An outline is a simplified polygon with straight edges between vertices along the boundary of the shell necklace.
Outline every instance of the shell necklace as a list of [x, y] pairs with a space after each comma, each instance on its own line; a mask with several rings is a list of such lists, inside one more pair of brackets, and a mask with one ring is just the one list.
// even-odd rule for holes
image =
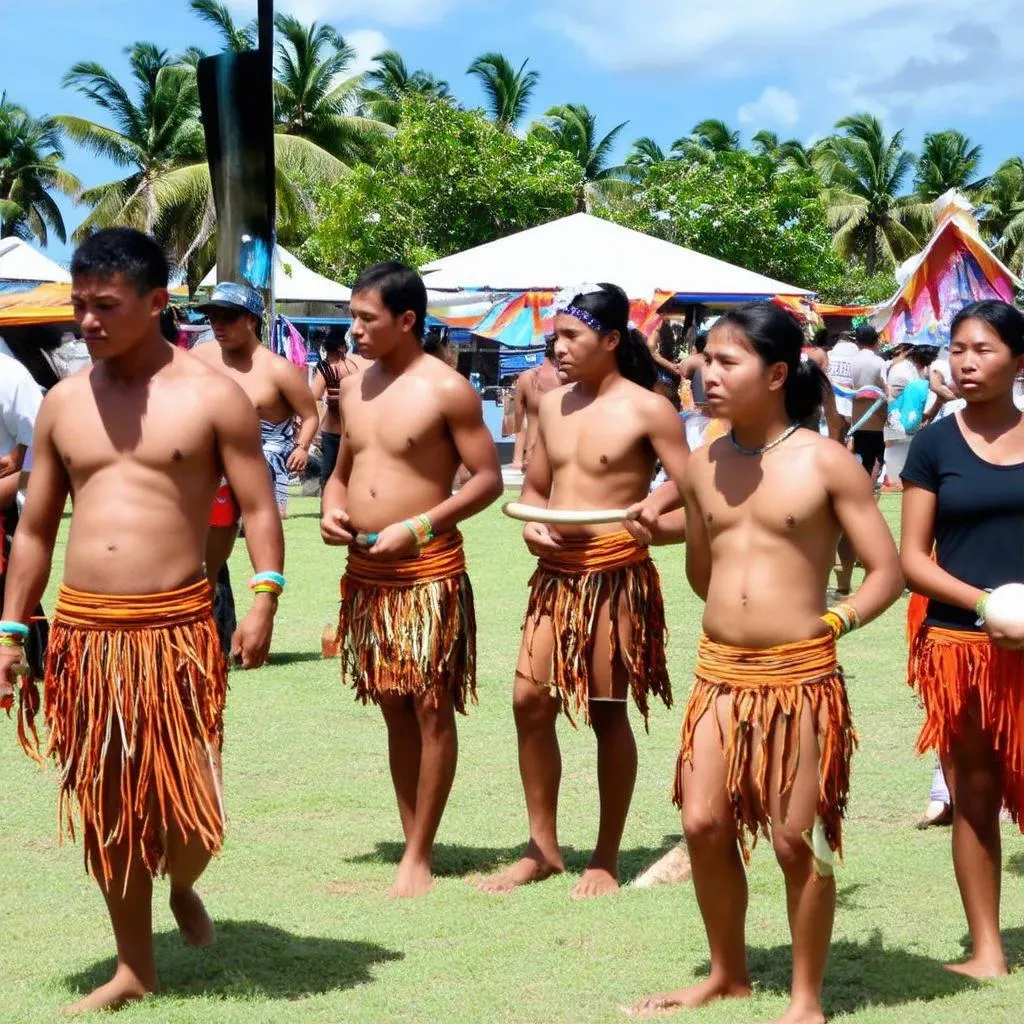
[[780, 445], [800, 428], [800, 424], [794, 423], [787, 428], [775, 439], [756, 449], [749, 449], [742, 446], [737, 442], [733, 430], [730, 429], [729, 435], [729, 439], [734, 448], [740, 453], [744, 455], [753, 457], [760, 456], [770, 451]]

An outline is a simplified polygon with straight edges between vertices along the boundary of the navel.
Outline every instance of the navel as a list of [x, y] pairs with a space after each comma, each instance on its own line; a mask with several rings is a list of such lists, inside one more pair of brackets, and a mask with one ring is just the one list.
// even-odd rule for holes
[[372, 499], [375, 499], [377, 496], [377, 492], [375, 488], [371, 487], [369, 490], [369, 494]]
[[706, 519], [707, 523], [712, 523], [713, 521], [713, 514], [709, 512], [707, 513], [706, 514]]
[[67, 467], [71, 467], [72, 462], [71, 456], [66, 454], [63, 458], [64, 465]]
[[183, 460], [183, 454], [179, 449], [175, 449], [172, 456], [173, 461], [179, 462]]
[[602, 454], [600, 457], [600, 463], [603, 465], [607, 465], [609, 461], [608, 457]]
[[406, 445], [407, 449], [412, 449], [415, 445], [415, 440], [409, 436], [406, 441]]
[[792, 514], [788, 514], [785, 519], [787, 527], [791, 529], [795, 528], [796, 524], [796, 519]]

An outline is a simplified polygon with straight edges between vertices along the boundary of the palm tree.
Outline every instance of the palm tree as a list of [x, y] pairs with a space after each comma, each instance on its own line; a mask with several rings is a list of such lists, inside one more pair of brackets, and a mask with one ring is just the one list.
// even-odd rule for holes
[[820, 144], [807, 147], [797, 139], [790, 139], [780, 144], [778, 152], [782, 166], [809, 173], [815, 171], [815, 162]]
[[664, 151], [656, 141], [649, 137], [641, 137], [633, 142], [631, 151], [625, 160], [625, 166], [635, 180], [642, 180], [653, 165], [667, 161], [667, 157]]
[[781, 142], [777, 133], [761, 129], [752, 136], [752, 143], [755, 154], [770, 159], [775, 166], [779, 165], [782, 159], [780, 154]]
[[721, 119], [709, 118], [701, 121], [692, 128], [691, 136], [701, 147], [714, 153], [733, 152], [738, 151], [741, 147], [741, 139], [739, 131], [734, 131]]
[[539, 72], [526, 70], [528, 59], [516, 70], [503, 54], [491, 52], [477, 57], [467, 70], [467, 74], [476, 77], [480, 82], [486, 96], [491, 118], [501, 130], [510, 132], [514, 130], [525, 114], [530, 99], [539, 80]]
[[255, 19], [244, 26], [236, 24], [228, 7], [217, 0], [190, 0], [190, 8], [202, 20], [216, 29], [224, 44], [224, 48], [229, 51], [241, 51], [255, 49], [257, 45], [258, 27]]
[[915, 177], [915, 191], [921, 199], [932, 201], [951, 189], [957, 189], [967, 194], [976, 193], [985, 183], [984, 179], [976, 180], [975, 176], [982, 159], [982, 147], [974, 144], [960, 131], [951, 129], [925, 135], [921, 154], [917, 161], [917, 171]]
[[33, 237], [43, 246], [47, 245], [50, 229], [62, 242], [66, 241], [66, 230], [62, 215], [51, 193], [55, 191], [71, 196], [79, 191], [81, 185], [75, 177], [61, 167], [63, 156], [63, 132], [51, 118], [33, 118], [21, 107], [7, 100], [6, 94], [0, 94], [0, 237], [17, 236], [26, 239]]
[[360, 161], [366, 154], [370, 138], [390, 132], [390, 127], [376, 120], [359, 116], [351, 112], [357, 103], [362, 85], [361, 75], [346, 75], [356, 53], [333, 27], [315, 22], [305, 25], [292, 16], [279, 14], [274, 22], [280, 38], [277, 43], [276, 115], [279, 133], [308, 140], [327, 154], [347, 165]]
[[990, 241], [997, 256], [1019, 276], [1024, 272], [1024, 158], [1015, 157], [1006, 161], [991, 175], [981, 196], [980, 226]]
[[76, 63], [65, 75], [62, 83], [91, 99], [112, 118], [113, 127], [66, 114], [54, 118], [71, 139], [128, 171], [124, 177], [81, 192], [77, 199], [94, 207], [73, 237], [78, 241], [99, 227], [122, 223], [150, 232], [159, 230], [162, 208], [195, 195], [205, 174], [208, 193], [209, 183], [194, 71], [175, 62], [166, 51], [148, 43], [137, 43], [127, 49], [136, 91], [136, 99], [104, 66], [92, 61]]
[[627, 175], [627, 168], [622, 165], [609, 166], [609, 156], [619, 134], [628, 122], [622, 122], [602, 137], [598, 138], [596, 116], [583, 104], [564, 104], [549, 109], [542, 120], [535, 123], [531, 128], [530, 134], [571, 155], [583, 170], [583, 176], [577, 194], [577, 212], [585, 212], [596, 197], [614, 191], [616, 184], [620, 186]]
[[451, 102], [453, 97], [448, 83], [421, 69], [411, 73], [400, 54], [394, 50], [386, 50], [373, 57], [376, 66], [364, 75], [363, 105], [376, 120], [391, 125], [397, 125], [400, 119], [401, 101], [406, 95], [419, 94]]
[[835, 233], [833, 243], [837, 252], [847, 260], [856, 254], [862, 257], [868, 274], [873, 276], [880, 267], [890, 268], [919, 249], [930, 223], [930, 206], [911, 196], [901, 196], [900, 191], [914, 164], [914, 156], [904, 148], [902, 130], [887, 138], [880, 120], [873, 115], [862, 112], [840, 120], [835, 127], [844, 134], [826, 140], [821, 146], [818, 165], [825, 181], [829, 225]]

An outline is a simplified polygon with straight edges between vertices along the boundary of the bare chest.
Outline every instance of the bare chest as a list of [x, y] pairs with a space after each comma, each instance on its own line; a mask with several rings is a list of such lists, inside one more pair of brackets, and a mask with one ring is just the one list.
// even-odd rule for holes
[[349, 392], [343, 400], [341, 410], [345, 425], [345, 443], [356, 456], [362, 452], [376, 451], [398, 458], [415, 459], [436, 448], [439, 443], [451, 442], [443, 415], [437, 400], [429, 389], [396, 385], [373, 397], [365, 397], [356, 390]]
[[175, 390], [151, 396], [99, 396], [96, 402], [81, 403], [56, 423], [53, 436], [56, 450], [74, 486], [81, 485], [96, 473], [115, 466], [132, 467], [183, 478], [205, 478], [214, 463], [216, 448], [212, 426], [199, 401], [185, 390]]
[[732, 534], [791, 541], [799, 543], [822, 537], [835, 520], [826, 488], [807, 467], [778, 461], [773, 464], [766, 459], [762, 464], [740, 458], [722, 459], [702, 475], [697, 488], [697, 496], [706, 529], [711, 541]]
[[634, 417], [621, 409], [605, 409], [596, 405], [565, 415], [552, 416], [543, 423], [545, 445], [551, 466], [554, 471], [573, 466], [593, 475], [638, 469], [652, 461], [653, 454], [640, 432]]

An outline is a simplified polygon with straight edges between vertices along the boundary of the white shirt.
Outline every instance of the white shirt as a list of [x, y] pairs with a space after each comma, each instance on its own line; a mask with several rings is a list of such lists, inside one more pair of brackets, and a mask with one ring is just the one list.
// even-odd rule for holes
[[19, 445], [31, 446], [35, 422], [42, 400], [42, 392], [26, 368], [17, 360], [10, 356], [0, 353], [0, 455], [6, 455]]
[[885, 382], [886, 364], [884, 359], [871, 349], [864, 348], [859, 350], [851, 362], [851, 369], [852, 389], [859, 390], [869, 386], [884, 389]]
[[[829, 357], [827, 375], [831, 383], [848, 390], [853, 390], [853, 359], [858, 356], [860, 350], [855, 343], [848, 341], [836, 343], [829, 353]], [[836, 395], [836, 408], [839, 415], [849, 419], [852, 414], [852, 400]]]

